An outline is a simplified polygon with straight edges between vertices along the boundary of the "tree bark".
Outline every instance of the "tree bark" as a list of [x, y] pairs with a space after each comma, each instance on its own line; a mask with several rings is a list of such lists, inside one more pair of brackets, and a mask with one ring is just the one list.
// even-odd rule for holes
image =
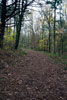
[[6, 13], [6, 0], [2, 0], [2, 7], [1, 20], [1, 24], [0, 37], [0, 48], [4, 47], [3, 46], [4, 33], [5, 29], [5, 25]]
[[54, 9], [54, 55], [56, 52], [55, 48], [56, 50], [56, 42], [55, 44], [56, 40], [56, 9]]
[[[48, 25], [49, 25], [49, 54], [51, 52], [51, 39], [50, 38], [51, 38], [51, 30], [50, 30], [50, 18], [49, 19]], [[49, 16], [50, 17], [50, 16]]]
[[15, 7], [11, 14], [10, 15], [6, 15], [7, 11], [6, 10], [7, 7], [6, 6], [7, 0], [2, 0], [2, 6], [1, 15], [1, 19], [0, 32], [0, 48], [3, 48], [3, 42], [5, 29], [6, 19], [11, 16], [13, 15], [16, 10], [17, 2], [17, 0], [15, 0]]
[[17, 49], [19, 44], [20, 34], [22, 22], [23, 16], [23, 14], [21, 14], [20, 13], [19, 17], [18, 21], [19, 20], [17, 24], [16, 22], [16, 38], [15, 45], [15, 49]]
[[61, 32], [61, 39], [62, 51], [62, 56], [63, 54], [63, 37]]

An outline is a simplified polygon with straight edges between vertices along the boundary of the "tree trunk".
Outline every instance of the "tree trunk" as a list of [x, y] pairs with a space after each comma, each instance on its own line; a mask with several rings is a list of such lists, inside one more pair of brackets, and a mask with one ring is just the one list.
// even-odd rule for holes
[[48, 24], [49, 24], [49, 54], [51, 51], [51, 40], [50, 37], [51, 39], [51, 35], [50, 24], [50, 20]]
[[[19, 44], [19, 40], [20, 36], [21, 26], [17, 25], [16, 28], [16, 38], [15, 45], [15, 49], [17, 49]], [[21, 24], [21, 23], [20, 22], [20, 24]]]
[[61, 39], [62, 51], [62, 56], [63, 54], [63, 37], [61, 33]]
[[55, 45], [56, 39], [56, 9], [54, 9], [54, 55], [56, 52], [55, 48], [56, 50], [56, 43]]
[[19, 44], [20, 34], [22, 22], [23, 17], [23, 13], [19, 15], [19, 19], [17, 24], [16, 25], [16, 38], [15, 45], [15, 49], [17, 49]]
[[6, 13], [6, 0], [2, 0], [2, 7], [1, 20], [1, 24], [0, 37], [0, 48], [4, 47], [3, 46], [4, 33], [5, 29], [5, 25]]
[[16, 37], [15, 48], [16, 50], [18, 48], [20, 35], [20, 31], [18, 31], [16, 35]]

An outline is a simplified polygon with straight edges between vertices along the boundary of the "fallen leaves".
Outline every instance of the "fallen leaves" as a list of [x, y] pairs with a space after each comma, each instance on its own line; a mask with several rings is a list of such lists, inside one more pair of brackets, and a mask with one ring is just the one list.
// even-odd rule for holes
[[16, 55], [17, 53], [16, 54], [12, 52], [11, 54], [11, 52], [7, 53], [3, 51], [0, 51], [0, 66], [3, 66], [3, 69], [0, 69], [0, 100], [67, 100], [67, 71], [63, 68], [64, 66], [58, 63], [59, 64], [54, 64], [54, 59], [51, 59], [45, 55], [38, 53], [40, 52], [33, 51], [28, 50], [27, 53], [28, 54], [24, 56]]

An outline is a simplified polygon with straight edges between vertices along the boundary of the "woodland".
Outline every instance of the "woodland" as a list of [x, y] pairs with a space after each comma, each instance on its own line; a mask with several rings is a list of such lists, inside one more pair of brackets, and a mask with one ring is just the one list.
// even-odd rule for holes
[[0, 0], [0, 100], [67, 100], [67, 0]]

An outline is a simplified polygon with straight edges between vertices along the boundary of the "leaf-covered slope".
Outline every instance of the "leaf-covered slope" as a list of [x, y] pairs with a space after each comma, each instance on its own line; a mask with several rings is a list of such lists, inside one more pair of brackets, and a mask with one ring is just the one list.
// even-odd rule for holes
[[4, 67], [0, 69], [0, 100], [67, 100], [67, 70], [64, 70], [64, 65], [63, 65], [60, 63], [55, 64], [54, 61], [54, 59], [52, 59], [49, 57], [45, 55], [41, 54], [40, 53], [35, 51], [27, 50], [27, 54], [23, 56], [24, 55], [17, 55], [17, 53], [5, 53], [0, 51], [0, 61], [1, 63]]

